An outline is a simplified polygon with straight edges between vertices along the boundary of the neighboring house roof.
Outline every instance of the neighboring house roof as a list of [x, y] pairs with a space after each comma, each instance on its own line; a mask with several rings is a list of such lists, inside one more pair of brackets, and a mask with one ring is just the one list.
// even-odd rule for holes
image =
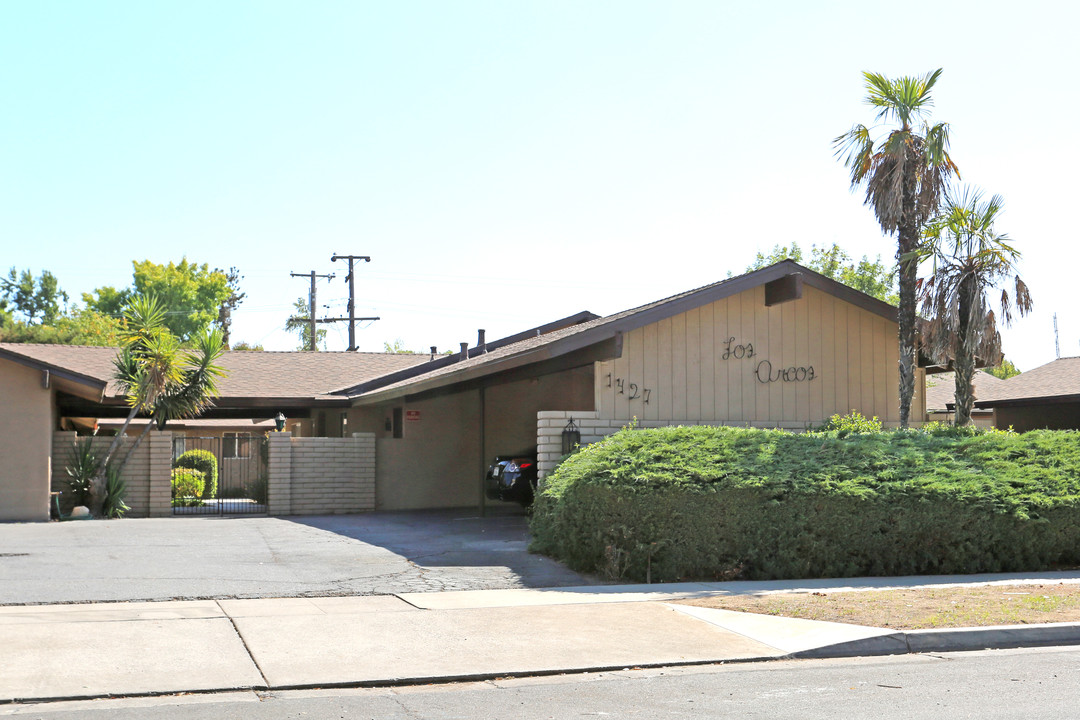
[[[928, 376], [926, 380], [926, 412], [948, 412], [955, 403], [955, 376], [953, 372], [946, 372]], [[972, 384], [974, 385], [976, 399], [987, 397], [999, 386], [1006, 381], [980, 370], [976, 370], [973, 376]]]
[[[340, 397], [327, 396], [330, 391], [348, 381], [365, 380], [386, 375], [408, 367], [427, 362], [428, 355], [354, 352], [317, 352], [229, 351], [218, 361], [228, 374], [220, 380], [218, 399], [264, 399], [268, 398], [329, 399], [340, 401]], [[117, 348], [61, 345], [0, 343], [0, 356], [73, 374], [104, 387], [106, 397], [116, 399], [122, 396], [112, 377]]]
[[[344, 390], [360, 404], [373, 404], [409, 395], [437, 391], [441, 388], [514, 369], [526, 364], [563, 357], [606, 342], [611, 349], [608, 358], [621, 354], [621, 334], [768, 283], [799, 275], [798, 281], [839, 298], [894, 322], [898, 319], [896, 307], [832, 280], [787, 259], [764, 268], [622, 312], [595, 319], [501, 347], [494, 351], [460, 360], [415, 377], [383, 385], [381, 380]], [[597, 356], [581, 355], [583, 361], [601, 359]]]
[[1010, 378], [996, 386], [986, 397], [981, 397], [975, 402], [976, 407], [985, 408], [1013, 405], [1052, 404], [1067, 402], [1080, 402], [1080, 357], [1064, 357]]
[[[274, 419], [230, 419], [197, 418], [193, 419], [173, 420], [168, 422], [167, 428], [172, 430], [183, 429], [198, 429], [231, 428], [255, 431], [260, 430], [273, 430], [276, 426]], [[98, 426], [103, 429], [115, 429], [123, 426], [125, 420], [117, 418], [102, 418], [97, 421]], [[130, 427], [141, 427], [152, 421], [147, 418], [135, 418], [130, 423]]]

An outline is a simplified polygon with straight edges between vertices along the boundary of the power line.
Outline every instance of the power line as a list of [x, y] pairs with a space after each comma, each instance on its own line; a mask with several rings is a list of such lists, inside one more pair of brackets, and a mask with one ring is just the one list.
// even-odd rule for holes
[[310, 277], [309, 307], [309, 314], [307, 318], [291, 318], [297, 321], [308, 321], [310, 325], [309, 350], [313, 351], [317, 351], [317, 336], [316, 323], [321, 322], [316, 317], [316, 278], [325, 278], [329, 281], [336, 275], [332, 274], [318, 274], [313, 270], [308, 273], [300, 273], [290, 272], [290, 277]]
[[357, 351], [356, 338], [356, 320], [367, 321], [378, 321], [380, 317], [371, 317], [357, 318], [355, 314], [355, 280], [354, 263], [359, 260], [370, 263], [370, 256], [346, 255], [339, 255], [335, 253], [331, 258], [331, 262], [335, 262], [340, 259], [349, 261], [349, 273], [347, 279], [349, 287], [348, 318], [330, 318], [317, 321], [318, 322], [337, 322], [347, 320], [349, 324], [349, 344], [348, 351], [353, 352]]

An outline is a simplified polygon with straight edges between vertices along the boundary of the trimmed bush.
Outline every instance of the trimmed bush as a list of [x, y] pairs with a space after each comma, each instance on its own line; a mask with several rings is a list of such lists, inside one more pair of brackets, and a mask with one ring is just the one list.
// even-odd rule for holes
[[214, 454], [206, 450], [190, 450], [181, 454], [173, 463], [173, 468], [189, 468], [201, 471], [205, 478], [205, 486], [202, 495], [209, 498], [217, 497], [218, 479], [218, 463]]
[[173, 468], [171, 477], [173, 505], [186, 506], [196, 506], [201, 504], [201, 499], [204, 493], [205, 479], [203, 472], [190, 468]]
[[764, 579], [1036, 570], [1080, 562], [1080, 434], [1074, 432], [982, 433], [939, 426], [926, 431], [878, 431], [841, 424], [833, 430], [799, 435], [782, 431], [733, 428], [681, 427], [622, 431], [567, 458], [547, 480], [533, 507], [533, 549], [559, 558], [575, 569], [641, 581], [750, 578]]

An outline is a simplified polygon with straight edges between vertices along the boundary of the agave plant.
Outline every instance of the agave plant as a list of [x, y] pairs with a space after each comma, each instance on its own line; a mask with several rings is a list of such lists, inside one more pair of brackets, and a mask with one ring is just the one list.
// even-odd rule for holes
[[72, 491], [77, 506], [88, 504], [92, 493], [95, 479], [102, 471], [102, 462], [93, 447], [92, 438], [84, 438], [74, 440], [69, 463], [65, 469], [68, 476], [67, 482]]

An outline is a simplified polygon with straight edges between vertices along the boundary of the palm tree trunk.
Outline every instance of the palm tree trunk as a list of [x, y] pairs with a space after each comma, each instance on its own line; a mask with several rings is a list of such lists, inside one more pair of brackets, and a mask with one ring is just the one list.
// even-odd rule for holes
[[[899, 296], [898, 321], [899, 359], [899, 419], [901, 428], [909, 427], [911, 406], [915, 384], [916, 353], [915, 344], [917, 261], [912, 256], [918, 245], [918, 225], [916, 221], [916, 178], [913, 172], [907, 171], [903, 180], [902, 195], [902, 212], [898, 230]], [[909, 168], [917, 167], [914, 162], [909, 162]]]
[[972, 309], [975, 297], [974, 277], [967, 277], [962, 280], [958, 290], [958, 343], [954, 361], [955, 381], [954, 399], [955, 403], [955, 426], [962, 427], [972, 423], [971, 413], [974, 399], [973, 377], [975, 360], [974, 353], [974, 339], [971, 334], [973, 324]]
[[138, 412], [138, 405], [134, 405], [129, 412], [122, 427], [118, 430], [101, 462], [99, 472], [92, 480], [90, 501], [93, 507], [99, 507], [104, 499], [106, 472], [109, 463], [123, 439], [130, 424]]
[[131, 447], [126, 453], [116, 470], [118, 475], [122, 474], [124, 468], [133, 454], [148, 434], [151, 429], [156, 425], [152, 418], [141, 433], [140, 433]]

